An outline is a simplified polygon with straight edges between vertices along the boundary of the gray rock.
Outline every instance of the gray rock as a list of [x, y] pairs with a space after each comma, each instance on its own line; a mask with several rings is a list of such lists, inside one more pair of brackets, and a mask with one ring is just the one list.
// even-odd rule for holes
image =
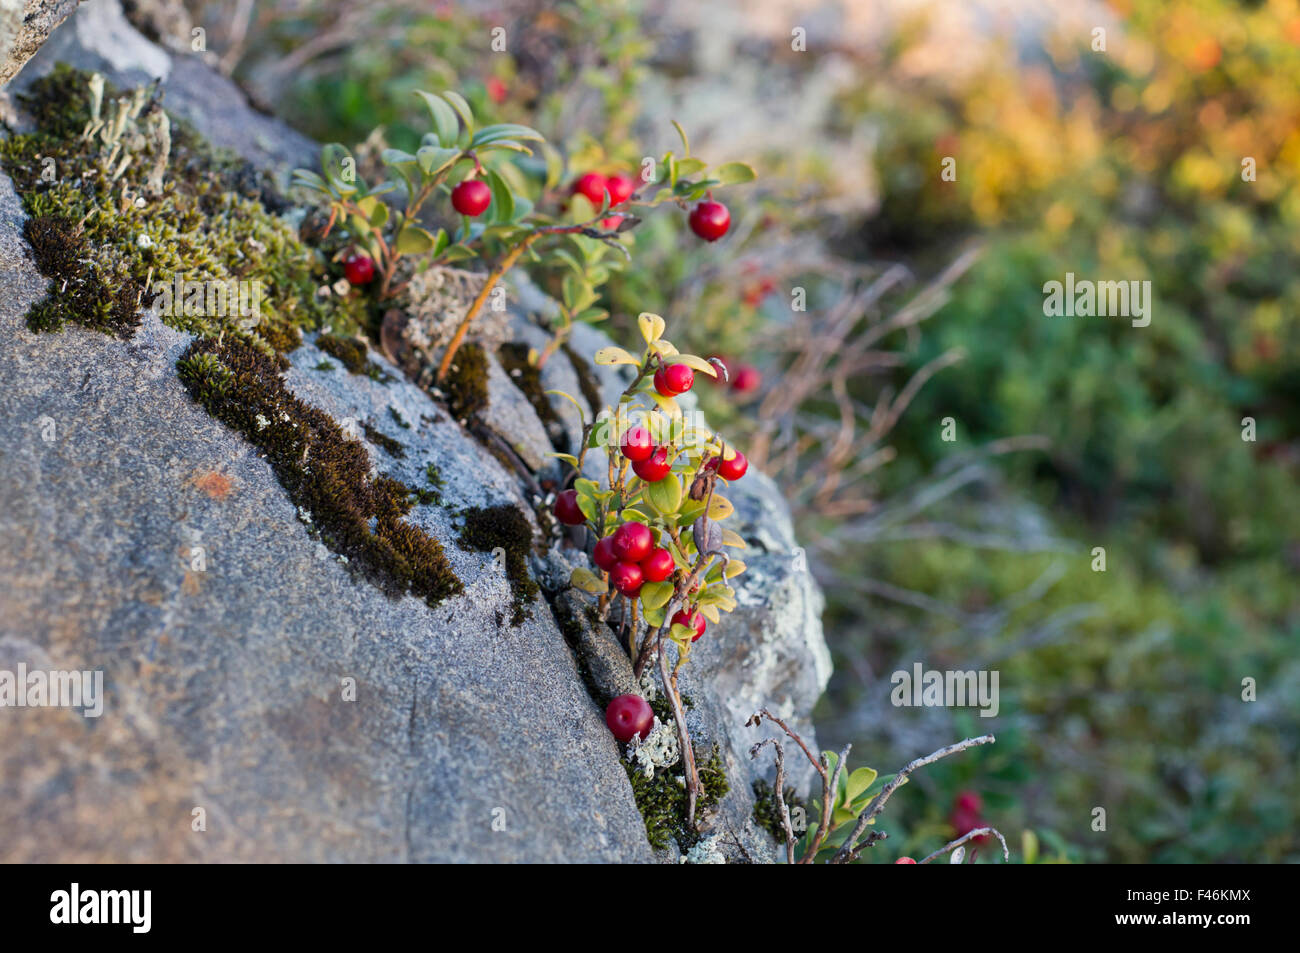
[[5, 86], [23, 67], [49, 36], [77, 7], [81, 0], [0, 0], [0, 87]]

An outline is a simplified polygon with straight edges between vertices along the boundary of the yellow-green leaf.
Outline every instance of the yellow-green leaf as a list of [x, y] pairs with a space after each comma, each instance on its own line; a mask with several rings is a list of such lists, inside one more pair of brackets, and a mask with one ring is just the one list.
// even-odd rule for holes
[[853, 771], [848, 777], [845, 795], [845, 803], [850, 803], [856, 799], [858, 795], [867, 790], [875, 780], [877, 776], [877, 771], [869, 767], [863, 767]]
[[548, 457], [562, 460], [576, 468], [578, 465], [578, 459], [570, 454], [552, 451], [545, 454]]
[[570, 585], [592, 594], [606, 593], [608, 588], [605, 582], [590, 571], [582, 567], [577, 567], [571, 572]]
[[743, 561], [736, 559], [731, 559], [728, 562], [724, 571], [725, 578], [731, 578], [744, 572], [747, 567]]
[[682, 488], [679, 476], [671, 473], [663, 479], [646, 485], [643, 494], [648, 503], [661, 514], [667, 515], [676, 511], [681, 502], [682, 494]]
[[689, 354], [677, 354], [665, 357], [666, 362], [673, 364], [682, 363], [687, 365], [694, 370], [716, 378], [717, 372], [714, 366], [706, 360], [695, 355]]
[[643, 607], [648, 610], [658, 609], [666, 605], [673, 593], [675, 587], [668, 581], [645, 583], [640, 590], [640, 597]]
[[666, 326], [664, 319], [660, 315], [644, 312], [638, 316], [638, 324], [643, 337], [648, 344], [655, 342], [662, 336]]
[[722, 541], [724, 545], [742, 548], [746, 547], [745, 540], [737, 533], [724, 527], [722, 530]]
[[709, 519], [717, 521], [725, 519], [734, 512], [734, 508], [730, 501], [715, 492], [709, 506], [708, 515]]
[[594, 356], [594, 362], [599, 365], [607, 365], [628, 364], [636, 366], [640, 366], [640, 361], [624, 349], [614, 346], [599, 349]]
[[582, 405], [572, 396], [567, 393], [560, 390], [547, 390], [545, 393], [549, 395], [555, 395], [564, 398], [574, 405], [578, 412], [582, 428], [586, 427], [585, 414]]
[[702, 613], [709, 622], [716, 624], [720, 621], [720, 614], [717, 607], [711, 604], [701, 604], [698, 611]]

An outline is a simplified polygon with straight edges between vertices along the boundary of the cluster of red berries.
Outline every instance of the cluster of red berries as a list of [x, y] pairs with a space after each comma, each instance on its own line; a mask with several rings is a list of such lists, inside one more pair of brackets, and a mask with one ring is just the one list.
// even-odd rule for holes
[[[636, 183], [632, 176], [623, 171], [607, 177], [599, 172], [588, 172], [579, 177], [574, 183], [572, 189], [573, 193], [582, 195], [598, 208], [604, 204], [607, 195], [612, 209], [630, 199], [636, 190]], [[621, 216], [610, 216], [601, 220], [600, 226], [608, 232], [617, 229], [621, 222]]]
[[632, 520], [619, 526], [613, 533], [598, 540], [593, 551], [593, 560], [600, 569], [609, 573], [611, 583], [617, 591], [630, 598], [636, 598], [645, 582], [661, 582], [668, 579], [675, 571], [675, 563], [669, 550], [657, 545], [650, 527]]

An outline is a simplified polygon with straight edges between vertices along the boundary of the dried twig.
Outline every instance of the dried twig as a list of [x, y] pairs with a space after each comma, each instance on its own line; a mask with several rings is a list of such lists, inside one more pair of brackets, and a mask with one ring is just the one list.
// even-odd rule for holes
[[990, 827], [982, 827], [969, 832], [932, 853], [918, 863], [925, 864], [962, 846], [974, 838], [991, 835], [996, 837], [1001, 844], [1004, 855], [1004, 861], [1009, 861], [1009, 851], [1003, 835], [995, 829]]

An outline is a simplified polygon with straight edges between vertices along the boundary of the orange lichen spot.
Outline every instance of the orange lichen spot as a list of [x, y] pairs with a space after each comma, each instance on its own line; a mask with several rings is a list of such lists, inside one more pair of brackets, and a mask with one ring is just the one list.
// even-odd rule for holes
[[233, 482], [230, 477], [217, 471], [208, 471], [197, 474], [192, 481], [194, 486], [213, 500], [225, 500], [233, 488]]

